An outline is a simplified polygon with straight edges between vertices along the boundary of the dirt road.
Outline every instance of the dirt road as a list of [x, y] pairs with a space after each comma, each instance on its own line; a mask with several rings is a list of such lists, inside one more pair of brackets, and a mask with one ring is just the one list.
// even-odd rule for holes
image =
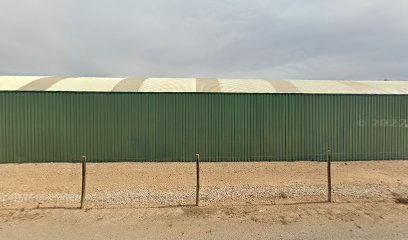
[[194, 203], [195, 167], [194, 163], [120, 163], [88, 164], [86, 210], [79, 210], [81, 168], [79, 164], [56, 163], [38, 164], [0, 164], [0, 239], [226, 239], [408, 239], [408, 161], [371, 161], [365, 162], [334, 163], [332, 172], [333, 178], [333, 203], [327, 203], [326, 163], [309, 162], [279, 163], [275, 162], [255, 163], [202, 163], [202, 181], [201, 208], [189, 206]]

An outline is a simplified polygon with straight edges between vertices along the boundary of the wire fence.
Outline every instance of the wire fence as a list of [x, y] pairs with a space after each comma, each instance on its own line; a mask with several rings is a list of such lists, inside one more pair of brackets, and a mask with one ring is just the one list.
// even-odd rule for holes
[[[341, 196], [358, 197], [377, 197], [383, 195], [388, 195], [396, 193], [400, 195], [406, 191], [407, 180], [404, 176], [404, 168], [408, 168], [408, 163], [398, 163], [387, 172], [382, 172], [381, 164], [369, 162], [362, 162], [363, 168], [370, 172], [365, 172], [372, 183], [365, 180], [361, 182], [362, 177], [360, 173], [353, 170], [355, 165], [348, 166], [346, 162], [332, 162], [336, 155], [345, 155], [349, 153], [338, 153], [329, 151], [324, 154], [320, 154], [314, 166], [302, 161], [297, 162], [300, 166], [287, 167], [293, 162], [280, 162], [285, 166], [281, 171], [279, 166], [273, 163], [266, 165], [254, 165], [238, 170], [232, 166], [238, 163], [229, 163], [232, 165], [223, 165], [223, 163], [210, 163], [202, 160], [202, 156], [198, 154], [192, 158], [196, 169], [183, 167], [177, 172], [178, 165], [173, 165], [176, 169], [172, 173], [160, 175], [164, 178], [149, 182], [150, 185], [140, 186], [126, 190], [118, 189], [101, 190], [93, 186], [91, 191], [86, 190], [96, 183], [94, 174], [101, 178], [112, 179], [111, 185], [122, 184], [132, 174], [131, 165], [124, 165], [122, 182], [116, 183], [112, 176], [115, 172], [110, 173], [106, 168], [100, 177], [99, 169], [92, 167], [87, 169], [87, 161], [92, 157], [86, 156], [81, 157], [82, 168], [71, 165], [71, 178], [64, 181], [75, 182], [75, 192], [63, 193], [65, 183], [55, 187], [57, 193], [53, 194], [45, 193], [26, 193], [0, 192], [0, 198], [2, 202], [13, 202], [35, 201], [39, 202], [62, 201], [77, 202], [80, 208], [98, 203], [115, 204], [131, 204], [146, 203], [155, 201], [163, 205], [167, 205], [176, 201], [181, 205], [195, 198], [195, 203], [190, 203], [197, 206], [203, 202], [207, 204], [229, 198], [251, 197], [256, 198], [293, 198], [305, 196], [318, 196], [323, 201], [331, 202]], [[221, 173], [213, 183], [207, 185], [208, 178], [214, 178], [212, 170], [206, 170], [208, 164], [218, 166], [217, 170]], [[157, 191], [153, 190], [155, 184], [167, 185], [171, 177], [175, 188], [165, 191]], [[32, 176], [32, 182], [35, 186], [37, 177], [41, 179], [40, 185], [46, 185], [48, 173], [44, 171], [40, 175]], [[150, 168], [142, 169], [134, 175], [142, 172], [146, 178], [158, 169]], [[259, 178], [256, 182], [250, 181], [245, 185], [236, 179], [242, 178], [245, 182], [245, 174], [254, 178]], [[380, 184], [384, 181], [380, 177], [384, 175], [391, 176], [387, 184]], [[181, 184], [187, 175], [191, 185]], [[16, 185], [21, 184], [16, 188], [30, 184], [18, 180]], [[302, 168], [312, 168], [306, 172], [298, 171]], [[115, 167], [120, 168], [124, 163], [116, 163]], [[159, 167], [163, 163], [152, 163], [155, 167]], [[2, 177], [13, 179], [12, 175], [3, 175]], [[275, 172], [267, 172], [266, 168], [274, 169]], [[48, 179], [49, 182], [55, 181], [58, 177]], [[63, 170], [56, 174], [67, 174]], [[374, 163], [376, 170], [370, 170]], [[336, 181], [331, 180], [333, 175]], [[314, 181], [306, 181], [311, 178]], [[395, 184], [389, 182], [395, 180]], [[334, 169], [331, 165], [336, 164]], [[218, 186], [219, 182], [224, 184]], [[158, 178], [159, 174], [153, 177]], [[354, 180], [357, 184], [352, 184]]]

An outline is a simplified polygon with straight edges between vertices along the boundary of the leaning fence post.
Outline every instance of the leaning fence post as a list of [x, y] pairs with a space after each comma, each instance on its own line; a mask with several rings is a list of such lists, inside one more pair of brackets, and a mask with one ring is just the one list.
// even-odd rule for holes
[[195, 155], [196, 161], [196, 206], [199, 206], [199, 202], [200, 182], [200, 158], [199, 154], [197, 154]]
[[83, 209], [84, 205], [85, 196], [86, 188], [86, 166], [87, 158], [86, 156], [82, 156], [81, 161], [82, 159], [82, 183], [81, 200], [81, 204], [80, 208]]
[[332, 153], [330, 148], [328, 148], [327, 153], [327, 169], [328, 185], [328, 202], [331, 202], [332, 200], [332, 196], [331, 198], [332, 193], [331, 178], [331, 167]]

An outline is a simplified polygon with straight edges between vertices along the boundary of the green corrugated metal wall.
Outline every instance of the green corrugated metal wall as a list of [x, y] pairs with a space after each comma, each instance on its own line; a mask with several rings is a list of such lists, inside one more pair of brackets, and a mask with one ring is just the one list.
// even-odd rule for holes
[[192, 161], [195, 153], [200, 153], [203, 161], [258, 161], [281, 160], [323, 160], [328, 146], [332, 146], [335, 160], [394, 159], [405, 159], [407, 155], [408, 119], [408, 95], [324, 95], [302, 94], [217, 94], [195, 93], [63, 93], [41, 92], [0, 92], [0, 162], [29, 162], [78, 161], [83, 153], [92, 161]]

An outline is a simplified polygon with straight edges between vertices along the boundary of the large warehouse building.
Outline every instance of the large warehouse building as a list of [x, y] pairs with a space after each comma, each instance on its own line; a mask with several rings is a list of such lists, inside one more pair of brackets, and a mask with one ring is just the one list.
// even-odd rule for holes
[[87, 155], [90, 161], [192, 161], [195, 153], [200, 153], [203, 161], [267, 161], [290, 160], [324, 160], [327, 148], [332, 148], [334, 160], [406, 159], [408, 153], [408, 82], [396, 81], [347, 81], [236, 79], [154, 78], [82, 78], [1, 76], [0, 81], [0, 162], [31, 162], [78, 161], [82, 155]]

